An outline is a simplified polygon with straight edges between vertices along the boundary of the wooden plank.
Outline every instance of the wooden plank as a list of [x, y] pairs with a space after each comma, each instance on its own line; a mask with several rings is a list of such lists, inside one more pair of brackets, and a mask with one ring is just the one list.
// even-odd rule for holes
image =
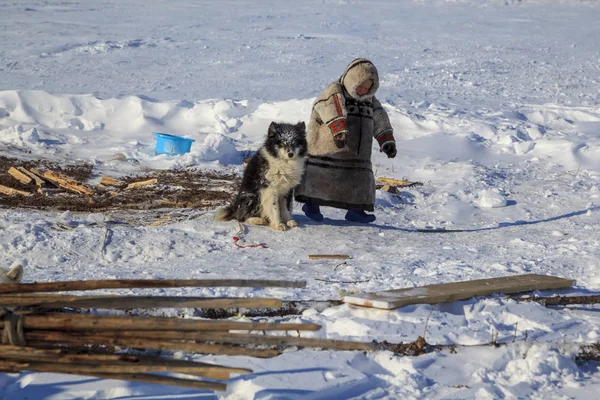
[[8, 171], [9, 174], [19, 181], [24, 184], [28, 184], [32, 182], [32, 178], [17, 169], [13, 167], [11, 167]]
[[495, 278], [456, 282], [418, 287], [391, 290], [378, 292], [344, 296], [343, 301], [349, 304], [382, 309], [393, 309], [412, 304], [431, 304], [469, 299], [475, 296], [484, 296], [496, 293], [512, 294], [537, 290], [557, 289], [571, 287], [576, 281], [552, 276], [530, 274]]
[[158, 181], [157, 177], [149, 180], [135, 182], [128, 184], [127, 187], [129, 189], [133, 188], [137, 188], [150, 185], [156, 184]]
[[59, 373], [100, 377], [110, 379], [114, 379], [180, 386], [205, 390], [226, 391], [226, 385], [222, 383], [176, 378], [152, 374], [120, 372], [109, 372], [119, 370], [117, 368], [91, 364], [75, 364], [71, 365], [65, 364], [45, 362], [24, 362], [0, 360], [0, 371], [5, 372], [17, 373], [25, 370], [29, 371]]
[[34, 173], [28, 170], [23, 167], [17, 167], [18, 170], [24, 174], [28, 176], [35, 181], [36, 185], [39, 187], [43, 186], [45, 182], [41, 177]]
[[282, 307], [281, 299], [263, 298], [215, 298], [168, 296], [78, 296], [49, 294], [47, 295], [0, 295], [0, 307], [21, 307], [54, 308], [68, 307], [73, 308], [102, 308], [121, 309], [144, 308], [270, 308], [278, 308]]
[[317, 254], [315, 255], [310, 255], [309, 254], [308, 259], [312, 261], [317, 260], [330, 260], [332, 259], [337, 260], [341, 260], [350, 259], [350, 256], [345, 254]]
[[357, 350], [372, 351], [377, 349], [373, 342], [359, 342], [328, 339], [308, 338], [295, 336], [291, 336], [256, 334], [247, 334], [207, 331], [127, 331], [123, 330], [117, 331], [98, 331], [94, 335], [120, 339], [131, 338], [141, 338], [159, 340], [183, 340], [201, 342], [199, 341], [243, 345], [278, 346], [294, 346], [342, 350]]
[[206, 287], [251, 287], [255, 288], [266, 287], [306, 288], [306, 281], [261, 280], [227, 279], [201, 279], [179, 280], [145, 279], [125, 279], [123, 280], [99, 280], [77, 281], [64, 281], [32, 283], [18, 283], [4, 284], [0, 285], [0, 294], [18, 294], [43, 292], [77, 291], [84, 290], [115, 289], [150, 288]]
[[241, 355], [262, 358], [268, 358], [275, 357], [280, 354], [276, 349], [264, 348], [249, 348], [233, 345], [225, 345], [205, 343], [197, 343], [194, 341], [189, 341], [136, 338], [122, 338], [93, 333], [74, 334], [71, 332], [49, 331], [39, 331], [35, 330], [25, 332], [25, 337], [29, 346], [40, 346], [44, 344], [55, 343], [59, 343], [63, 345], [87, 345], [114, 346], [131, 348], [161, 350], [179, 351], [183, 351], [207, 354], [230, 355]]
[[306, 323], [249, 322], [171, 318], [167, 317], [144, 317], [112, 316], [85, 314], [57, 313], [49, 313], [41, 315], [26, 315], [23, 319], [23, 329], [49, 330], [84, 331], [115, 330], [145, 330], [214, 331], [227, 331], [231, 330], [250, 331], [259, 331], [272, 330], [283, 331], [287, 330], [292, 331], [308, 330], [313, 331], [319, 330], [321, 326], [316, 324]]
[[66, 176], [51, 170], [44, 171], [43, 177], [53, 183], [67, 190], [74, 192], [78, 194], [90, 195], [94, 194], [94, 191], [84, 186], [80, 183]]
[[6, 186], [0, 185], [0, 193], [2, 193], [11, 196], [17, 195], [24, 196], [28, 196], [32, 195], [32, 193], [12, 188]]

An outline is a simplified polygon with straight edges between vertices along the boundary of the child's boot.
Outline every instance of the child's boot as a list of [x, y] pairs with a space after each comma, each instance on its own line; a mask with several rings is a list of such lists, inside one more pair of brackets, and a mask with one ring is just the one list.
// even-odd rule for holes
[[375, 221], [376, 219], [375, 215], [371, 214], [367, 214], [364, 210], [360, 209], [349, 209], [345, 217], [346, 220], [354, 222], [365, 223], [369, 223]]
[[309, 218], [316, 221], [322, 221], [323, 219], [323, 215], [320, 211], [320, 209], [319, 205], [314, 204], [310, 203], [306, 203], [302, 206], [302, 210], [308, 218]]

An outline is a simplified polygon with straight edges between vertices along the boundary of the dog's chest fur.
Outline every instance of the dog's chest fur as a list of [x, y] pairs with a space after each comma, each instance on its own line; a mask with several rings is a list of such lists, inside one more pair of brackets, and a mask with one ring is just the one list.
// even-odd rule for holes
[[304, 158], [300, 157], [296, 157], [293, 159], [287, 159], [274, 157], [264, 149], [261, 150], [261, 155], [266, 159], [268, 166], [265, 172], [265, 177], [271, 187], [275, 188], [280, 193], [286, 193], [300, 184], [303, 172], [304, 172]]

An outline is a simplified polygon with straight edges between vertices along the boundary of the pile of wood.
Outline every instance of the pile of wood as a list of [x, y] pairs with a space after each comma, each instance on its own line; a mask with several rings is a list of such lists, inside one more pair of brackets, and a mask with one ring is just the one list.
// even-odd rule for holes
[[[318, 331], [321, 327], [316, 324], [247, 320], [243, 321], [188, 318], [115, 315], [120, 310], [170, 308], [230, 309], [282, 309], [283, 300], [270, 298], [220, 298], [165, 296], [78, 295], [55, 293], [65, 291], [72, 292], [105, 289], [200, 287], [272, 287], [301, 288], [307, 286], [305, 281], [239, 280], [97, 280], [15, 284], [0, 284], [0, 333], [3, 343], [0, 347], [0, 372], [34, 371], [63, 373], [180, 386], [210, 390], [226, 390], [225, 381], [233, 374], [253, 373], [249, 369], [173, 359], [166, 356], [147, 355], [148, 353], [180, 351], [192, 353], [267, 358], [278, 356], [284, 349], [305, 347], [334, 350], [372, 351], [389, 350], [408, 355], [416, 354], [412, 343], [398, 344], [347, 341], [301, 337], [301, 332]], [[191, 379], [177, 378], [156, 374], [165, 372], [192, 375]]]
[[[147, 288], [197, 286], [278, 287], [304, 287], [306, 282], [229, 280], [106, 280], [102, 281], [79, 281], [0, 285], [0, 306], [2, 317], [0, 356], [0, 372], [34, 371], [63, 373], [182, 386], [212, 390], [226, 390], [226, 384], [220, 381], [229, 379], [230, 374], [243, 374], [253, 372], [247, 369], [180, 360], [153, 355], [127, 353], [122, 349], [134, 349], [145, 353], [160, 350], [223, 355], [240, 355], [264, 358], [278, 356], [277, 343], [260, 341], [261, 335], [235, 334], [230, 332], [319, 330], [320, 325], [277, 322], [250, 322], [114, 315], [98, 314], [82, 314], [80, 308], [109, 309], [198, 307], [204, 308], [241, 306], [250, 307], [281, 307], [281, 300], [266, 298], [218, 298], [105, 295], [101, 296], [63, 295], [49, 292], [128, 288]], [[155, 374], [165, 372], [185, 374], [211, 380], [185, 379]]]

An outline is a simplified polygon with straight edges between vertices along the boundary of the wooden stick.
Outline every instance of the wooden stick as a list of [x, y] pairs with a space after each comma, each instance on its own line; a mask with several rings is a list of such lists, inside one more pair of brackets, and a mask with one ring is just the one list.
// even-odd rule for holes
[[109, 186], [113, 186], [120, 187], [125, 185], [125, 183], [113, 177], [107, 176], [103, 176], [100, 183], [103, 185]]
[[424, 185], [420, 182], [416, 182], [401, 180], [392, 179], [390, 178], [380, 177], [376, 179], [378, 182], [385, 183], [396, 186], [400, 187], [407, 186], [413, 186]]
[[153, 178], [148, 180], [142, 181], [134, 182], [127, 185], [127, 189], [137, 188], [139, 187], [156, 184], [158, 181], [158, 179], [157, 178]]
[[25, 333], [25, 338], [29, 346], [33, 347], [50, 342], [72, 345], [94, 345], [113, 346], [162, 350], [181, 351], [186, 351], [205, 354], [232, 355], [240, 355], [261, 358], [270, 358], [279, 355], [278, 351], [271, 349], [251, 349], [237, 346], [199, 343], [188, 341], [178, 341], [138, 338], [121, 338], [92, 333], [80, 333], [49, 331], [30, 331]]
[[0, 286], [0, 294], [48, 292], [113, 289], [152, 288], [206, 287], [247, 287], [258, 288], [271, 287], [302, 288], [306, 287], [306, 281], [262, 280], [226, 279], [208, 279], [200, 280], [196, 279], [184, 280], [173, 280], [151, 279], [146, 280], [130, 279], [122, 280], [101, 280], [48, 282], [16, 284], [4, 284]]
[[198, 389], [225, 391], [227, 385], [220, 383], [215, 383], [184, 379], [174, 378], [158, 375], [129, 373], [126, 371], [121, 372], [118, 368], [96, 365], [76, 364], [72, 365], [56, 363], [42, 362], [28, 362], [0, 361], [0, 371], [13, 373], [17, 373], [26, 370], [40, 372], [63, 373], [77, 375], [94, 376], [104, 378], [137, 381], [178, 386], [192, 387]]
[[119, 373], [174, 372], [215, 379], [225, 380], [230, 378], [230, 373], [247, 373], [249, 370], [223, 368], [219, 366], [209, 366], [191, 362], [177, 363], [168, 362], [181, 360], [157, 359], [150, 361], [145, 361], [132, 356], [116, 355], [74, 354], [62, 354], [62, 350], [55, 351], [51, 350], [35, 349], [24, 347], [13, 351], [3, 350], [0, 354], [0, 361], [7, 360], [18, 362], [43, 362], [63, 364], [75, 364], [94, 365], [103, 367], [102, 372]]
[[94, 191], [84, 186], [80, 183], [61, 174], [51, 170], [44, 171], [43, 177], [53, 183], [67, 190], [74, 192], [78, 194], [90, 195], [94, 194]]
[[204, 367], [233, 374], [241, 374], [252, 373], [251, 369], [245, 368], [227, 367], [215, 364], [211, 364], [195, 361], [179, 360], [172, 358], [134, 354], [92, 353], [84, 353], [74, 352], [68, 348], [41, 348], [17, 346], [5, 345], [0, 345], [0, 358], [9, 359], [31, 361], [46, 361], [47, 358], [54, 362], [71, 362], [90, 363], [94, 364], [100, 362], [126, 362], [144, 365], [161, 365], [183, 367]]
[[263, 345], [283, 347], [295, 346], [328, 349], [339, 350], [356, 350], [373, 351], [378, 349], [373, 342], [362, 342], [300, 337], [233, 333], [217, 332], [191, 332], [169, 331], [102, 331], [95, 334], [101, 336], [120, 338], [138, 338], [172, 340], [191, 340], [243, 345]]
[[308, 330], [312, 331], [320, 329], [320, 325], [305, 323], [301, 324], [291, 323], [256, 322], [244, 322], [209, 320], [199, 320], [175, 318], [151, 317], [107, 316], [84, 314], [51, 313], [43, 315], [26, 315], [23, 319], [23, 329], [52, 329], [72, 331], [77, 330], [168, 330], [191, 331], [199, 330], [220, 331], [239, 330], [243, 331], [282, 330]]
[[258, 288], [271, 287], [302, 288], [306, 287], [306, 281], [251, 280], [235, 279], [210, 279], [200, 280], [196, 279], [186, 280], [171, 280], [151, 279], [147, 280], [137, 279], [131, 279], [129, 280], [100, 280], [78, 281], [43, 282], [39, 283], [20, 283], [4, 284], [0, 285], [0, 294], [72, 291], [108, 289], [156, 288], [200, 287], [247, 287]]
[[68, 307], [73, 308], [103, 308], [120, 309], [143, 308], [229, 308], [233, 307], [256, 308], [277, 308], [282, 307], [281, 299], [259, 298], [216, 298], [161, 296], [82, 296], [60, 295], [37, 295], [21, 296], [0, 295], [0, 307], [21, 307], [54, 308]]
[[11, 167], [8, 171], [9, 174], [19, 181], [24, 184], [29, 184], [32, 180], [32, 178], [13, 167]]
[[[52, 357], [51, 362], [63, 362], [67, 363], [71, 362], [90, 363], [96, 364], [100, 362], [110, 363], [111, 362], [122, 362], [133, 363], [143, 365], [156, 365], [182, 367], [206, 367], [207, 371], [214, 370], [216, 376], [205, 376], [215, 379], [222, 379], [217, 377], [217, 373], [221, 376], [226, 376], [223, 374], [239, 374], [252, 373], [252, 370], [245, 368], [230, 367], [196, 361], [181, 360], [156, 356], [133, 354], [115, 354], [109, 351], [104, 351], [96, 347], [93, 351], [89, 349], [85, 349], [86, 353], [81, 353], [82, 349], [77, 350], [73, 348], [64, 347], [64, 344], [50, 342], [34, 347], [25, 347], [6, 345], [0, 345], [0, 359], [28, 360], [33, 357], [32, 361], [46, 361], [46, 357]], [[197, 373], [187, 372], [187, 374], [194, 375]], [[37, 331], [38, 335], [44, 331]], [[61, 346], [59, 349], [55, 346]]]
[[123, 380], [165, 385], [186, 387], [191, 388], [204, 390], [223, 391], [227, 390], [226, 384], [200, 381], [196, 380], [184, 379], [152, 374], [104, 374], [98, 373], [93, 376], [108, 379]]
[[349, 255], [341, 254], [331, 254], [327, 255], [325, 254], [321, 254], [319, 255], [309, 255], [308, 258], [310, 260], [322, 260], [339, 259], [346, 260], [344, 259], [349, 259], [351, 257]]
[[526, 298], [514, 296], [509, 297], [513, 300], [523, 302], [536, 302], [541, 304], [545, 306], [558, 306], [590, 304], [595, 304], [600, 303], [600, 295], [586, 295], [584, 296], [562, 296], [540, 297], [528, 297]]
[[17, 167], [18, 170], [22, 173], [26, 175], [35, 181], [36, 185], [39, 187], [43, 186], [45, 182], [44, 181], [41, 177], [34, 173], [28, 170], [23, 167]]
[[32, 193], [12, 188], [6, 186], [0, 185], [0, 193], [2, 193], [10, 196], [17, 195], [24, 196], [28, 196], [32, 195]]

